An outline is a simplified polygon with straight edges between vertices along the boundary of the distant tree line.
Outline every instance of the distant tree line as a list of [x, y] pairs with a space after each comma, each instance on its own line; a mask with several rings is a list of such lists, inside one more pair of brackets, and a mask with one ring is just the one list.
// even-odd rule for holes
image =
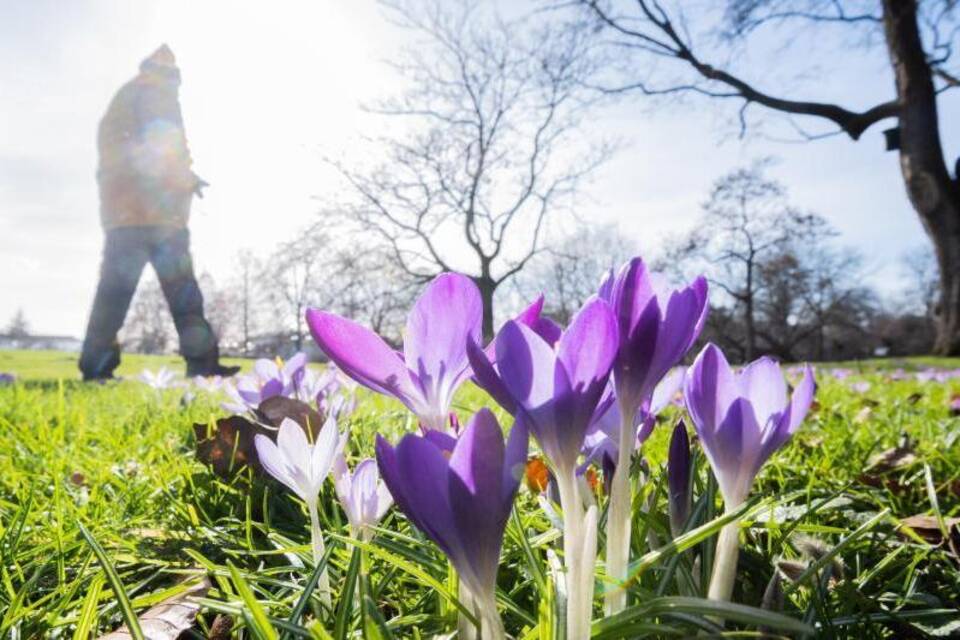
[[[934, 345], [938, 275], [934, 255], [924, 246], [901, 257], [903, 289], [879, 292], [867, 284], [870, 270], [878, 266], [839, 242], [838, 234], [822, 216], [791, 205], [785, 186], [768, 175], [770, 160], [762, 160], [719, 177], [708, 193], [695, 225], [647, 252], [652, 267], [671, 280], [687, 280], [703, 272], [710, 282], [712, 307], [703, 339], [714, 341], [743, 362], [765, 353], [786, 361], [808, 360], [823, 361], [930, 353]], [[321, 307], [351, 317], [399, 344], [407, 311], [423, 281], [393, 263], [387, 249], [357, 232], [315, 224], [297, 233], [294, 239], [261, 256], [247, 250], [238, 253], [232, 279], [217, 284], [208, 274], [200, 277], [208, 315], [227, 354], [252, 356], [287, 354], [313, 346], [302, 318], [306, 307]], [[500, 322], [540, 294], [545, 296], [545, 312], [562, 324], [593, 293], [605, 273], [639, 250], [615, 225], [579, 225], [555, 237], [546, 236], [543, 249], [509, 281], [497, 301]], [[176, 334], [160, 286], [151, 275], [141, 284], [122, 335], [125, 348], [150, 354], [175, 350]]]

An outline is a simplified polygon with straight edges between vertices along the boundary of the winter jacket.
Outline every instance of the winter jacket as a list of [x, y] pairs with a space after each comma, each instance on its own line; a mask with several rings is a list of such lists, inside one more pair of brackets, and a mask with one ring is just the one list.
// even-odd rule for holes
[[141, 73], [122, 87], [114, 97], [99, 125], [98, 136], [99, 165], [97, 175], [100, 193], [102, 223], [105, 229], [130, 226], [157, 225], [184, 228], [187, 224], [192, 196], [198, 180], [191, 170], [191, 161], [178, 100], [179, 72], [175, 67], [154, 66], [148, 58], [141, 66]]

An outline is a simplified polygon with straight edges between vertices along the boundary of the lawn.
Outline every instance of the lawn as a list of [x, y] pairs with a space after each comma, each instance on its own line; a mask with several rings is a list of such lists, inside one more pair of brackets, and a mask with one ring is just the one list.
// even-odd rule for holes
[[[321, 513], [333, 599], [327, 610], [317, 596], [308, 520], [302, 503], [276, 483], [245, 469], [224, 480], [197, 458], [193, 423], [209, 424], [227, 415], [216, 396], [180, 389], [157, 391], [134, 380], [95, 386], [77, 382], [72, 354], [0, 352], [0, 370], [17, 373], [21, 381], [0, 391], [0, 637], [94, 638], [123, 624], [125, 598], [138, 616], [189, 591], [189, 617], [200, 611], [186, 637], [428, 638], [457, 631], [456, 579], [443, 555], [394, 508], [370, 545], [352, 541], [329, 481], [323, 490]], [[844, 377], [819, 368], [817, 405], [794, 439], [764, 467], [744, 512], [741, 552], [734, 601], [751, 608], [712, 611], [703, 602], [719, 514], [714, 483], [701, 459], [695, 479], [696, 512], [687, 533], [670, 542], [662, 468], [668, 439], [681, 410], [672, 407], [642, 450], [650, 471], [635, 513], [630, 618], [602, 621], [597, 597], [593, 637], [681, 637], [719, 630], [717, 615], [727, 616], [726, 632], [750, 635], [762, 627], [793, 638], [808, 630], [823, 638], [942, 637], [960, 631], [960, 564], [955, 519], [960, 513], [960, 418], [950, 415], [950, 397], [960, 393], [960, 377], [942, 381], [917, 371], [932, 366], [953, 369], [959, 361], [928, 360], [845, 364], [851, 375]], [[510, 637], [536, 639], [558, 637], [557, 589], [553, 572], [560, 534], [531, 488], [523, 486], [508, 524], [498, 579], [498, 603]], [[372, 455], [375, 432], [394, 442], [414, 424], [399, 404], [358, 390], [358, 409], [339, 426], [350, 429], [350, 461]], [[490, 400], [470, 384], [459, 393], [455, 409], [462, 420]], [[120, 374], [131, 376], [145, 366], [179, 365], [175, 359], [129, 356]], [[785, 578], [768, 590], [777, 567]]]

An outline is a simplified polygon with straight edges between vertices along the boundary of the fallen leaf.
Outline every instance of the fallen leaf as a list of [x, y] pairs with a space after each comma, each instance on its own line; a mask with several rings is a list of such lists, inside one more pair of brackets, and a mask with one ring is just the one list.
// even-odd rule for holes
[[218, 614], [211, 625], [209, 636], [209, 640], [229, 640], [233, 626], [233, 622], [231, 618], [223, 614]]
[[[945, 538], [941, 529], [937, 518], [932, 515], [927, 515], [920, 514], [901, 519], [900, 523], [902, 527], [908, 527], [918, 535], [932, 545], [939, 546], [945, 542]], [[948, 517], [943, 519], [947, 530], [951, 533], [951, 537], [955, 539], [955, 544], [960, 544], [960, 518], [956, 517]]]
[[865, 471], [876, 473], [883, 473], [912, 465], [917, 459], [915, 451], [915, 442], [910, 438], [908, 434], [903, 434], [897, 446], [886, 450], [872, 457], [868, 463]]
[[208, 424], [196, 423], [193, 427], [197, 442], [197, 458], [212, 468], [216, 474], [227, 480], [236, 470], [247, 465], [259, 470], [259, 464], [253, 438], [257, 433], [276, 438], [267, 429], [237, 415], [217, 420], [213, 433], [208, 433]]
[[909, 404], [914, 405], [923, 398], [923, 394], [919, 392], [915, 392], [908, 396], [906, 400]]
[[301, 401], [281, 396], [275, 396], [263, 401], [259, 406], [257, 412], [263, 421], [278, 428], [285, 418], [291, 419], [300, 425], [313, 441], [319, 433], [325, 422], [324, 417], [313, 407]]
[[81, 471], [75, 471], [70, 475], [69, 479], [72, 485], [80, 487], [86, 485], [86, 477]]
[[868, 406], [862, 408], [856, 415], [853, 419], [854, 424], [863, 424], [867, 422], [871, 418], [872, 414], [872, 408]]
[[[175, 640], [185, 631], [193, 627], [200, 607], [192, 598], [203, 597], [212, 586], [209, 579], [205, 578], [182, 593], [165, 600], [152, 607], [138, 616], [138, 620], [145, 637], [151, 640]], [[127, 640], [133, 637], [125, 625], [119, 629], [100, 637], [100, 640]]]

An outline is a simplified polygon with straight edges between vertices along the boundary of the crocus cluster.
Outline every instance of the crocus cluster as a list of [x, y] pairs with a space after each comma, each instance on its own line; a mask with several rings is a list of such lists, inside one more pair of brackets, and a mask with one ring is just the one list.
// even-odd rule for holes
[[[577, 474], [593, 462], [603, 465], [610, 488], [606, 543], [606, 609], [611, 614], [625, 607], [633, 497], [632, 458], [654, 427], [658, 413], [677, 398], [679, 389], [729, 510], [743, 503], [762, 464], [797, 429], [813, 397], [813, 378], [809, 367], [791, 400], [776, 363], [764, 358], [735, 373], [715, 346], [707, 346], [688, 371], [678, 366], [700, 334], [707, 311], [707, 287], [702, 277], [676, 290], [668, 287], [637, 257], [610, 274], [563, 329], [543, 316], [542, 296], [503, 326], [489, 345], [481, 342], [482, 301], [473, 280], [451, 272], [437, 277], [425, 288], [409, 313], [402, 348], [398, 351], [366, 327], [326, 311], [309, 309], [306, 318], [316, 342], [340, 371], [364, 387], [399, 400], [417, 419], [423, 432], [404, 435], [395, 446], [378, 435], [375, 460], [364, 460], [350, 473], [334, 426], [325, 426], [315, 444], [306, 443], [303, 431], [284, 436], [282, 426], [276, 445], [263, 435], [256, 439], [267, 469], [311, 506], [332, 464], [335, 489], [356, 537], [367, 541], [391, 502], [446, 554], [460, 578], [461, 600], [481, 627], [461, 626], [461, 637], [500, 639], [505, 633], [496, 611], [495, 584], [503, 533], [528, 456], [528, 433], [537, 443], [547, 466], [551, 493], [560, 497], [567, 638], [588, 638], [594, 601], [598, 506]], [[679, 535], [690, 516], [692, 468], [689, 437], [682, 422], [673, 430], [668, 463], [671, 529]], [[460, 420], [451, 411], [454, 393], [470, 378], [514, 419], [506, 441], [495, 415], [482, 408], [459, 430]], [[245, 387], [252, 402], [282, 387], [287, 364], [262, 369]], [[711, 596], [725, 597], [727, 577], [715, 573]], [[717, 544], [730, 547], [730, 533]]]
[[[288, 360], [276, 359], [259, 359], [255, 361], [252, 373], [238, 376], [232, 381], [224, 381], [220, 384], [230, 400], [222, 404], [224, 408], [235, 413], [255, 413], [263, 402], [274, 397], [285, 397], [316, 405], [324, 416], [342, 417], [353, 411], [352, 393], [335, 367], [329, 367], [321, 373], [308, 368], [307, 355], [298, 352]], [[213, 382], [205, 381], [201, 385], [208, 388]]]
[[0, 386], [11, 385], [16, 382], [16, 378], [15, 374], [6, 372], [0, 372]]

